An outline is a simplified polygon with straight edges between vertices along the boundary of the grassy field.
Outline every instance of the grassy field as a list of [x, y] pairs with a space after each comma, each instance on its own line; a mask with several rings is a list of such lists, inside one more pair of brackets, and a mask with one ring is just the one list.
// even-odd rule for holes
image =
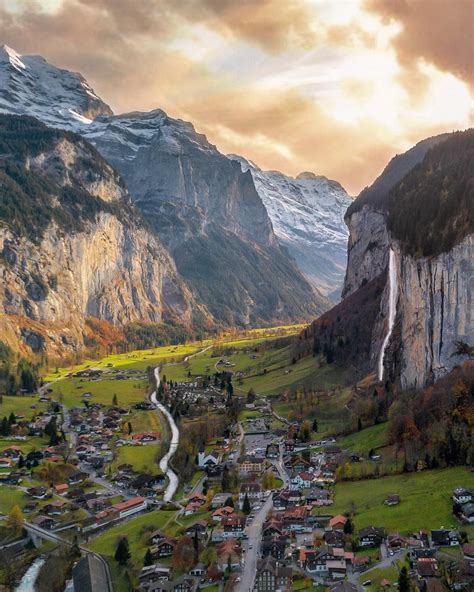
[[52, 391], [51, 396], [63, 401], [66, 407], [81, 406], [83, 400], [82, 393], [89, 393], [93, 394], [89, 401], [106, 405], [112, 405], [112, 399], [116, 394], [118, 403], [120, 406], [127, 406], [143, 400], [147, 391], [148, 386], [148, 382], [143, 380], [91, 380], [84, 378], [67, 378], [54, 383], [49, 387]]
[[47, 410], [47, 403], [41, 403], [38, 401], [38, 397], [34, 396], [14, 395], [16, 396], [2, 395], [2, 399], [0, 403], [0, 417], [9, 416], [11, 412], [15, 413], [17, 417], [29, 419], [34, 415], [41, 411]]
[[[338, 483], [335, 487], [335, 502], [331, 510], [334, 514], [355, 510], [354, 522], [357, 529], [369, 525], [384, 527], [390, 532], [410, 533], [422, 528], [459, 527], [452, 513], [452, 502], [450, 497], [454, 487], [461, 485], [474, 488], [474, 474], [462, 467], [405, 474], [364, 481]], [[399, 506], [387, 507], [384, 503], [385, 498], [392, 493], [397, 493], [402, 497]], [[462, 529], [470, 531], [473, 526]]]
[[[367, 592], [379, 592], [383, 589], [389, 591], [397, 589], [397, 586], [399, 571], [396, 565], [385, 568], [372, 570], [365, 574], [362, 574], [359, 578], [359, 582], [361, 584], [365, 581], [369, 580], [373, 583], [363, 588]], [[384, 580], [388, 580], [392, 585], [388, 588], [382, 588], [380, 584]]]
[[350, 451], [365, 455], [372, 449], [376, 449], [385, 445], [387, 440], [387, 423], [380, 423], [382, 424], [375, 425], [344, 437], [339, 438], [337, 444], [343, 449], [349, 449]]
[[113, 471], [121, 464], [131, 464], [136, 471], [146, 472], [154, 475], [162, 473], [159, 467], [159, 462], [157, 458], [160, 452], [160, 445], [150, 444], [140, 446], [122, 446], [116, 450], [117, 455], [112, 464]]
[[88, 545], [92, 550], [102, 554], [107, 557], [113, 557], [116, 549], [117, 542], [121, 536], [127, 536], [132, 556], [132, 563], [140, 567], [143, 565], [143, 557], [146, 550], [146, 541], [147, 537], [153, 530], [160, 529], [165, 529], [175, 516], [175, 511], [158, 510], [146, 513], [135, 518], [122, 523], [108, 530], [91, 541]]

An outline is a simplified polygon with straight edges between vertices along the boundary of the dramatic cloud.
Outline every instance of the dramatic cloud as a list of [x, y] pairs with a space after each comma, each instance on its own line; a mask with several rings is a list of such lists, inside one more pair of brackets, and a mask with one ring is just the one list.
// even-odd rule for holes
[[40, 54], [56, 65], [81, 72], [116, 112], [162, 108], [172, 116], [189, 120], [224, 152], [241, 153], [265, 168], [278, 169], [293, 175], [307, 169], [336, 179], [354, 194], [375, 178], [390, 157], [430, 134], [469, 126], [472, 104], [468, 84], [472, 79], [472, 43], [469, 22], [470, 1], [332, 0], [137, 0], [1, 0], [0, 5], [0, 40], [21, 52]]
[[474, 2], [470, 0], [366, 0], [367, 9], [381, 15], [385, 21], [396, 21], [402, 25], [401, 32], [394, 38], [394, 45], [404, 65], [421, 58], [443, 70], [458, 76], [472, 84], [474, 80]]

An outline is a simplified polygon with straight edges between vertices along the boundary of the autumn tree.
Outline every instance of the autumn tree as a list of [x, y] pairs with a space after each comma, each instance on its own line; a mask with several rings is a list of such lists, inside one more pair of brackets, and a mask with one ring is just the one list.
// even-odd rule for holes
[[182, 571], [188, 571], [193, 567], [195, 555], [193, 541], [190, 536], [184, 536], [179, 539], [174, 551], [172, 559], [172, 564], [173, 568]]
[[22, 530], [25, 522], [23, 513], [19, 506], [15, 505], [11, 510], [8, 515], [7, 520], [7, 527], [15, 532], [18, 532]]

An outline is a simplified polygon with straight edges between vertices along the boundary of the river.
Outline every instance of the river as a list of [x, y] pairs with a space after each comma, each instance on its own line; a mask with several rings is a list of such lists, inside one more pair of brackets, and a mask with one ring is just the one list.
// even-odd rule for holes
[[156, 389], [151, 395], [151, 400], [158, 408], [167, 419], [171, 429], [171, 439], [169, 449], [166, 455], [163, 456], [159, 464], [161, 470], [165, 473], [168, 478], [168, 485], [165, 490], [163, 498], [165, 502], [171, 501], [179, 485], [179, 479], [175, 472], [170, 468], [169, 463], [170, 460], [176, 451], [178, 446], [180, 433], [174, 419], [166, 407], [159, 402], [157, 398], [157, 390], [161, 381], [158, 366], [154, 371], [156, 382]]
[[28, 569], [21, 580], [19, 585], [15, 588], [15, 592], [34, 592], [35, 588], [35, 583], [41, 568], [45, 562], [45, 557], [38, 557], [32, 564]]

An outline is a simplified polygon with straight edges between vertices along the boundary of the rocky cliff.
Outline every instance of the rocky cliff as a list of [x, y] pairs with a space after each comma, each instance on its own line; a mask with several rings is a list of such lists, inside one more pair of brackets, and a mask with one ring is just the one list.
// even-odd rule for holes
[[[151, 234], [132, 205], [123, 183], [115, 172], [86, 141], [74, 134], [49, 129], [35, 119], [0, 116], [0, 313], [12, 318], [23, 317], [38, 323], [47, 323], [54, 342], [63, 344], [65, 348], [76, 349], [82, 347], [82, 328], [86, 316], [94, 316], [116, 323], [126, 323], [137, 319], [153, 322], [174, 318], [190, 322], [193, 314], [193, 304], [189, 291], [178, 275], [172, 260], [157, 238]], [[46, 339], [43, 333], [26, 328], [23, 337], [33, 350], [39, 350]], [[12, 322], [17, 329], [22, 323]]]
[[[474, 339], [473, 309], [474, 267], [474, 192], [472, 182], [474, 167], [474, 131], [469, 131], [429, 138], [402, 155], [395, 157], [372, 186], [364, 190], [349, 208], [346, 217], [349, 229], [348, 260], [342, 303], [315, 322], [299, 344], [300, 351], [326, 349], [342, 364], [351, 364], [359, 375], [372, 371], [384, 379], [399, 383], [403, 388], [422, 387], [441, 377], [467, 357], [459, 354], [459, 341], [472, 346]], [[388, 270], [391, 250], [393, 269]], [[394, 319], [393, 327], [389, 327], [389, 316]]]

